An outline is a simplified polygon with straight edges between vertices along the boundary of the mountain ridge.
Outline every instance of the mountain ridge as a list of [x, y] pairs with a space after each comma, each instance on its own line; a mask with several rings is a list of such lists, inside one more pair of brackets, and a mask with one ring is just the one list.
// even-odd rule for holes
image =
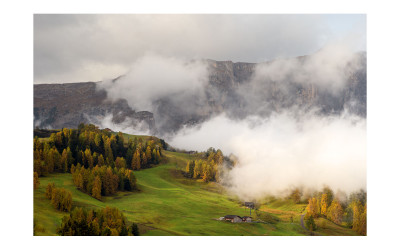
[[[190, 126], [195, 125], [223, 112], [234, 118], [243, 119], [250, 115], [268, 116], [272, 111], [277, 111], [297, 105], [301, 107], [317, 107], [322, 114], [339, 113], [346, 109], [359, 116], [366, 117], [366, 53], [357, 53], [356, 58], [361, 61], [361, 67], [353, 72], [343, 72], [346, 76], [346, 85], [340, 93], [333, 94], [314, 84], [288, 83], [289, 88], [284, 90], [277, 82], [266, 80], [260, 86], [251, 89], [257, 98], [253, 100], [244, 98], [244, 94], [248, 91], [247, 87], [254, 77], [257, 66], [271, 64], [276, 61], [257, 63], [222, 61], [206, 59], [208, 70], [208, 81], [205, 88], [205, 99], [199, 99], [193, 98], [195, 108], [188, 111], [184, 110], [181, 103], [177, 103], [171, 98], [165, 97], [154, 101], [154, 110], [136, 111], [129, 106], [126, 99], [121, 99], [114, 101], [108, 100], [106, 91], [98, 87], [101, 82], [62, 83], [56, 84], [34, 84], [34, 125], [40, 127], [60, 128], [65, 127], [75, 127], [81, 123], [100, 123], [103, 118], [108, 115], [112, 116], [111, 121], [116, 124], [124, 124], [138, 129], [146, 130], [153, 134], [174, 133], [184, 126]], [[297, 60], [301, 63], [313, 56], [296, 57], [288, 60]], [[123, 75], [111, 80], [114, 82], [120, 79]]]

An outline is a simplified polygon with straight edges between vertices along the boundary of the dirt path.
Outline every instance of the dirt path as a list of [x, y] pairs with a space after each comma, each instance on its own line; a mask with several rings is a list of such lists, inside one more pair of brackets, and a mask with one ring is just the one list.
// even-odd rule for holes
[[305, 230], [309, 230], [305, 228], [307, 227], [304, 226], [304, 218], [305, 214], [302, 214], [301, 217], [301, 225]]

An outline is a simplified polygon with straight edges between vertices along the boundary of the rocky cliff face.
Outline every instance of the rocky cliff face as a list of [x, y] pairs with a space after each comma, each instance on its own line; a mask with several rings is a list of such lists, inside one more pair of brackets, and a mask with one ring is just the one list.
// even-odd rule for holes
[[[136, 112], [129, 107], [127, 101], [121, 99], [113, 103], [107, 99], [107, 93], [103, 90], [97, 90], [95, 82], [60, 84], [46, 84], [34, 85], [34, 114], [36, 126], [57, 128], [68, 127], [77, 127], [79, 123], [97, 122], [98, 125], [105, 116], [112, 115], [112, 122], [116, 124], [123, 124], [134, 127], [143, 126], [139, 129], [148, 130], [152, 133], [165, 134], [173, 133], [185, 126], [195, 125], [223, 112], [232, 118], [241, 119], [251, 115], [267, 116], [273, 112], [296, 106], [304, 109], [317, 108], [322, 115], [340, 113], [345, 109], [354, 114], [365, 117], [366, 113], [366, 53], [359, 53], [356, 58], [362, 65], [355, 69], [342, 72], [346, 80], [345, 87], [335, 93], [311, 83], [286, 82], [284, 88], [280, 82], [264, 79], [257, 85], [252, 84], [257, 66], [255, 63], [245, 63], [239, 62], [206, 60], [208, 67], [209, 77], [205, 89], [204, 97], [196, 96], [187, 98], [184, 102], [165, 97], [153, 101], [154, 107], [153, 113], [146, 111]], [[306, 57], [293, 58], [301, 62], [308, 59]]]
[[51, 84], [44, 84], [34, 85], [34, 125], [43, 128], [49, 127], [54, 128], [75, 128], [81, 123], [97, 122], [101, 119], [108, 115], [112, 116], [112, 122], [117, 124], [124, 123], [130, 123], [133, 128], [139, 124], [147, 127], [143, 128], [152, 131], [155, 129], [155, 121], [152, 113], [146, 111], [136, 112], [130, 108], [126, 100], [120, 100], [113, 102], [107, 100], [107, 95], [105, 91], [96, 89], [96, 83], [92, 82], [87, 82], [83, 83]]

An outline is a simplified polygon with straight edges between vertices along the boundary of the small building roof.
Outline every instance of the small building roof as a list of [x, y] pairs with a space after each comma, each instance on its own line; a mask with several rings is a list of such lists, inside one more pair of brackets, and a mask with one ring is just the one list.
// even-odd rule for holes
[[233, 219], [237, 217], [241, 219], [243, 218], [237, 215], [227, 215], [225, 216], [224, 217], [224, 218], [229, 219]]

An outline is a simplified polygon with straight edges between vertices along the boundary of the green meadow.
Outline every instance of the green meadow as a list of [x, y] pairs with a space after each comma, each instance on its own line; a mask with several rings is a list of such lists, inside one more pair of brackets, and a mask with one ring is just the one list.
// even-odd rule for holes
[[[72, 183], [72, 175], [67, 173], [53, 174], [40, 178], [40, 187], [34, 191], [34, 217], [36, 228], [35, 235], [57, 235], [56, 230], [62, 219], [67, 213], [58, 211], [52, 207], [50, 201], [45, 198], [45, 191], [48, 183], [54, 182], [57, 187], [64, 187], [72, 192], [73, 200], [73, 206], [91, 208], [116, 207], [123, 212], [129, 223], [138, 223], [141, 235], [224, 235], [309, 235], [300, 225], [300, 217], [306, 205], [292, 204], [286, 201], [278, 201], [262, 205], [258, 211], [252, 214], [253, 218], [260, 219], [264, 223], [233, 223], [216, 220], [220, 217], [229, 214], [244, 216], [249, 214], [249, 210], [244, 208], [242, 203], [233, 197], [229, 196], [219, 184], [213, 182], [207, 183], [190, 179], [183, 177], [180, 171], [186, 165], [186, 161], [192, 157], [187, 154], [164, 151], [168, 163], [135, 172], [138, 182], [139, 191], [131, 192], [119, 192], [114, 196], [102, 197], [102, 201], [97, 200], [77, 189]], [[354, 235], [353, 231], [345, 229], [330, 222], [324, 223], [317, 221], [321, 226], [319, 234], [348, 235]]]

